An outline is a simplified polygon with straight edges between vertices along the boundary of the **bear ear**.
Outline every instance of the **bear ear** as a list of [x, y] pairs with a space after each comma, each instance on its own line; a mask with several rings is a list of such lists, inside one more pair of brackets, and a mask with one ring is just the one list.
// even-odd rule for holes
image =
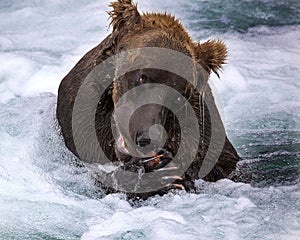
[[113, 26], [113, 31], [120, 30], [124, 27], [127, 26], [133, 25], [140, 22], [141, 21], [141, 17], [137, 9], [137, 5], [132, 3], [132, 0], [118, 0], [114, 2], [111, 2], [109, 6], [113, 8], [113, 10], [109, 12], [108, 13], [111, 19], [111, 23], [109, 24]]
[[204, 69], [210, 73], [212, 70], [219, 78], [218, 70], [222, 70], [222, 64], [225, 64], [225, 62], [227, 55], [227, 49], [224, 43], [220, 40], [209, 40], [201, 44], [196, 42], [195, 46], [195, 53], [196, 61], [201, 64], [204, 68]]

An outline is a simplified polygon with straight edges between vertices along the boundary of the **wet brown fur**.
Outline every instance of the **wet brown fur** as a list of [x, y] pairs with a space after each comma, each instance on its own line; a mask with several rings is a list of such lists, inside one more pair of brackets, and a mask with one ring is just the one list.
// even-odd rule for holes
[[[153, 42], [154, 46], [163, 47], [168, 47], [174, 50], [183, 52], [191, 57], [200, 64], [209, 74], [212, 71], [217, 74], [225, 62], [227, 54], [227, 49], [223, 42], [219, 40], [210, 40], [203, 43], [194, 42], [180, 22], [173, 16], [164, 13], [160, 14], [156, 13], [146, 13], [142, 15], [138, 12], [136, 4], [133, 4], [131, 0], [117, 0], [109, 5], [114, 9], [109, 13], [111, 20], [111, 24], [114, 31], [97, 46], [88, 52], [63, 79], [59, 87], [57, 105], [57, 117], [65, 143], [69, 150], [78, 156], [73, 140], [72, 129], [72, 112], [74, 103], [78, 90], [86, 76], [91, 72], [94, 67], [116, 53], [122, 51], [122, 45], [126, 45], [126, 48], [136, 48], [143, 45], [146, 40], [162, 36], [160, 42]], [[110, 126], [111, 122], [111, 115], [114, 109], [114, 102], [116, 102], [118, 97], [118, 89], [115, 82], [105, 92], [101, 97], [97, 109], [95, 118], [96, 122], [95, 126], [99, 142], [109, 159], [117, 161], [114, 145], [114, 141]], [[192, 88], [188, 90], [194, 94], [189, 100], [195, 111], [199, 121], [200, 129], [205, 125], [205, 132], [201, 132], [205, 143], [199, 146], [198, 154], [192, 164], [183, 177], [187, 182], [193, 182], [198, 176], [198, 172], [200, 168], [208, 147], [210, 139], [210, 117], [209, 112], [206, 106], [200, 106], [201, 98]], [[237, 162], [240, 159], [232, 145], [226, 136], [226, 141], [221, 155], [215, 167], [205, 178], [206, 180], [213, 181], [226, 177], [234, 170]], [[149, 193], [140, 197], [145, 198], [157, 193], [163, 194], [165, 191]], [[139, 36], [132, 45], [132, 36]], [[203, 123], [203, 113], [205, 118]], [[207, 91], [211, 91], [208, 87]]]

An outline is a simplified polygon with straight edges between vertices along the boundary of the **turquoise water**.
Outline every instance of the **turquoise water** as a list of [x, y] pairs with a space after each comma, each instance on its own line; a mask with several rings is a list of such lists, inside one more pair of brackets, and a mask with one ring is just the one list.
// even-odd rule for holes
[[243, 159], [233, 177], [238, 181], [224, 180], [213, 183], [197, 181], [199, 194], [181, 193], [154, 197], [144, 202], [132, 204], [121, 194], [103, 195], [95, 185], [87, 169], [80, 166], [75, 158], [64, 146], [55, 120], [56, 94], [60, 81], [81, 57], [86, 52], [101, 41], [109, 32], [106, 12], [108, 1], [55, 1], [0, 1], [0, 8], [0, 139], [0, 239], [201, 239], [300, 239], [300, 185], [299, 180], [300, 154], [300, 101], [299, 97], [300, 79], [300, 48], [299, 1], [170, 1], [140, 1], [139, 6], [142, 11], [166, 11], [178, 16], [195, 39], [202, 41], [212, 38], [219, 38], [224, 40], [229, 49], [228, 62], [218, 80], [213, 74], [210, 80], [222, 102], [218, 105], [224, 113], [224, 122], [230, 139]]
[[255, 0], [243, 1], [228, 0], [224, 1], [220, 0], [208, 1], [191, 1], [184, 1], [187, 13], [187, 17], [191, 23], [188, 25], [195, 31], [204, 32], [207, 34], [214, 32], [222, 33], [229, 32], [235, 32], [233, 31], [244, 33], [250, 28], [263, 25], [263, 26], [274, 27], [290, 25], [299, 25], [300, 21], [299, 15], [300, 11], [300, 2], [296, 0], [286, 1]]

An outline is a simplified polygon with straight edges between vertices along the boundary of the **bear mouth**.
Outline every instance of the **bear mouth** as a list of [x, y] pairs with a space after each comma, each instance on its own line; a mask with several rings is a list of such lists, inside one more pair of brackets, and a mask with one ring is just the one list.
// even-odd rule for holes
[[144, 167], [145, 171], [146, 172], [150, 172], [160, 170], [162, 169], [171, 162], [173, 158], [173, 154], [169, 151], [167, 149], [163, 148], [157, 153], [155, 153], [153, 157], [147, 158], [143, 158], [139, 160], [141, 165]]
[[146, 173], [148, 172], [168, 170], [174, 170], [178, 168], [174, 166], [172, 166], [165, 168], [166, 164], [167, 165], [173, 160], [174, 156], [171, 149], [167, 146], [165, 146], [157, 152], [153, 152], [150, 157], [141, 158], [133, 157], [130, 153], [126, 146], [126, 144], [124, 139], [121, 135], [116, 143], [116, 148], [119, 153], [119, 159], [124, 165], [125, 170], [136, 172], [141, 169], [143, 169]]

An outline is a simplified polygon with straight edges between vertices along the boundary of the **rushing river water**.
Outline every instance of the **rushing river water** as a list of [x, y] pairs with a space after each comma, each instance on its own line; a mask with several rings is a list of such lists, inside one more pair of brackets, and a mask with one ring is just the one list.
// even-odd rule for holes
[[87, 170], [74, 165], [74, 156], [68, 152], [61, 139], [55, 119], [56, 97], [58, 86], [61, 80], [85, 52], [97, 44], [108, 34], [107, 1], [84, 0], [80, 1], [67, 0], [63, 1], [53, 0], [10, 1], [2, 0], [0, 4], [0, 139], [0, 239], [204, 239], [273, 239], [300, 239], [300, 120], [300, 54], [299, 0], [281, 1], [270, 0], [226, 1], [217, 0], [139, 1], [139, 8], [143, 11], [165, 11], [177, 15], [195, 39], [203, 41], [212, 38], [224, 39], [229, 49], [229, 58], [219, 81], [215, 75], [210, 78], [222, 99], [227, 133], [243, 159], [235, 173], [236, 182], [224, 179], [214, 183], [198, 181], [199, 194], [179, 193], [153, 197], [143, 202], [132, 204], [121, 194], [103, 196], [95, 186]]

